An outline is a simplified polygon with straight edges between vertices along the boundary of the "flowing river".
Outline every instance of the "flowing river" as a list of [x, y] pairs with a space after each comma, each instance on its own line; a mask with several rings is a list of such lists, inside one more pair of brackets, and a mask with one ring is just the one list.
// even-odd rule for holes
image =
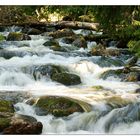
[[[140, 87], [138, 82], [125, 82], [121, 81], [119, 77], [111, 76], [104, 80], [105, 79], [100, 78], [101, 74], [108, 70], [115, 70], [123, 68], [125, 64], [130, 57], [129, 55], [124, 55], [117, 57], [111, 57], [93, 56], [89, 55], [90, 48], [97, 42], [87, 42], [89, 48], [83, 49], [84, 48], [76, 49], [72, 49], [65, 52], [54, 51], [44, 46], [43, 43], [50, 39], [46, 34], [46, 36], [38, 35], [29, 35], [33, 40], [25, 41], [8, 41], [0, 42], [3, 49], [1, 53], [0, 62], [0, 92], [9, 93], [11, 94], [15, 92], [24, 93], [30, 94], [30, 96], [41, 97], [39, 96], [50, 95], [63, 96], [70, 97], [77, 100], [86, 102], [92, 105], [91, 111], [82, 113], [75, 112], [67, 117], [61, 117], [57, 118], [50, 114], [46, 116], [40, 116], [36, 115], [34, 108], [30, 105], [26, 103], [27, 97], [23, 102], [19, 102], [15, 104], [15, 108], [18, 108], [17, 113], [32, 116], [43, 124], [43, 130], [42, 134], [140, 134], [140, 120], [139, 122], [140, 114], [140, 104], [139, 100], [140, 98], [139, 93], [135, 93], [135, 90]], [[46, 64], [53, 64], [61, 66], [64, 66], [69, 69], [69, 71], [75, 74], [80, 76], [82, 83], [78, 85], [72, 86], [66, 86], [51, 80], [50, 78], [44, 79], [46, 78], [42, 77], [36, 80], [33, 78], [33, 74], [28, 68], [37, 65], [43, 65]], [[14, 31], [20, 32], [20, 28], [14, 26], [6, 29], [2, 34], [6, 36], [9, 32]], [[62, 43], [61, 39], [62, 38], [58, 39], [59, 45], [64, 46], [70, 47], [70, 45]], [[5, 58], [4, 54], [8, 53], [11, 55], [9, 59]], [[82, 32], [82, 30], [73, 30], [77, 34]], [[93, 87], [104, 87], [98, 90]], [[111, 108], [108, 104], [112, 104]], [[109, 47], [115, 47], [114, 45]], [[25, 68], [28, 70], [23, 70]]]

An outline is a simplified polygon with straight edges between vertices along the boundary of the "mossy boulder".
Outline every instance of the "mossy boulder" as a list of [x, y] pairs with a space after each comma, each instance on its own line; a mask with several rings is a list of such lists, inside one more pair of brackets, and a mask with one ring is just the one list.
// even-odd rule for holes
[[6, 39], [6, 37], [0, 34], [0, 41], [2, 41]]
[[75, 112], [84, 112], [84, 111], [81, 106], [77, 103], [69, 99], [64, 97], [52, 96], [43, 96], [45, 97], [40, 97], [40, 98], [35, 105], [36, 111], [37, 114], [40, 115], [44, 115], [51, 114], [55, 116], [56, 117], [60, 117], [67, 116]]
[[75, 40], [76, 41], [73, 41], [72, 45], [73, 45], [79, 48], [87, 48], [87, 43], [85, 39], [83, 38], [85, 37], [80, 36], [80, 37]]
[[30, 69], [32, 69], [33, 76], [35, 79], [36, 80], [41, 78], [42, 77], [50, 77], [51, 78], [54, 74], [58, 73], [62, 73], [68, 71], [66, 67], [65, 69], [65, 67], [52, 64], [48, 64], [39, 66], [34, 66]]
[[91, 53], [92, 55], [99, 56], [105, 56], [105, 50], [106, 50], [105, 46], [101, 45], [103, 44], [100, 44], [96, 45], [96, 46], [92, 48]]
[[14, 114], [14, 109], [13, 105], [11, 101], [1, 100], [0, 101], [0, 132], [1, 132], [6, 128], [10, 126], [10, 124], [12, 117]]
[[74, 34], [74, 32], [70, 29], [61, 29], [63, 30], [59, 30], [52, 32], [51, 31], [48, 35], [54, 38], [60, 38], [68, 36], [73, 36]]
[[49, 40], [47, 41], [43, 44], [43, 45], [53, 50], [54, 51], [64, 51], [61, 47], [57, 41], [53, 40]]
[[64, 72], [66, 73], [58, 73], [52, 74], [54, 75], [50, 78], [55, 81], [56, 81], [65, 85], [77, 85], [81, 83], [81, 80], [79, 76], [74, 74], [68, 73]]
[[1, 132], [6, 128], [10, 126], [11, 119], [7, 118], [1, 118], [0, 116], [0, 132]]
[[125, 77], [125, 74], [123, 73], [123, 69], [119, 69], [117, 70], [111, 70], [105, 71], [105, 72], [101, 74], [100, 78], [105, 79], [103, 80], [107, 79], [107, 78], [112, 76], [116, 78], [121, 78]]
[[23, 33], [14, 32], [10, 32], [7, 37], [7, 41], [20, 41], [27, 40], [31, 40], [31, 37]]
[[13, 104], [11, 101], [1, 100], [0, 101], [0, 112], [5, 112], [14, 113], [14, 109]]

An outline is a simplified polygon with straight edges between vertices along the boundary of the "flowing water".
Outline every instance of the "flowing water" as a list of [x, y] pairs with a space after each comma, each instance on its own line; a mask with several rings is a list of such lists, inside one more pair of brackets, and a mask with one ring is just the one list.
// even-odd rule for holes
[[[0, 54], [0, 91], [7, 93], [11, 91], [14, 92], [24, 92], [28, 93], [32, 96], [38, 97], [44, 95], [50, 95], [65, 96], [84, 101], [92, 105], [92, 109], [90, 112], [80, 113], [76, 112], [67, 117], [57, 118], [52, 115], [42, 116], [36, 115], [34, 108], [30, 105], [26, 104], [26, 100], [20, 102], [15, 105], [15, 108], [18, 108], [17, 113], [18, 113], [35, 117], [38, 121], [42, 122], [43, 126], [43, 130], [42, 134], [106, 134], [139, 134], [140, 122], [140, 105], [139, 101], [140, 97], [139, 94], [134, 92], [139, 87], [139, 83], [129, 82], [123, 82], [117, 77], [111, 76], [104, 80], [99, 77], [104, 72], [108, 70], [112, 70], [119, 69], [123, 68], [125, 63], [130, 57], [126, 55], [123, 55], [119, 57], [109, 57], [105, 58], [100, 56], [90, 56], [89, 52], [92, 46], [96, 45], [96, 42], [88, 42], [88, 49], [72, 49], [65, 52], [60, 52], [54, 51], [44, 46], [43, 44], [46, 40], [50, 40], [48, 36], [35, 35], [31, 35], [32, 40], [28, 41], [10, 41], [0, 42], [2, 48]], [[46, 79], [43, 77], [39, 79], [35, 80], [32, 73], [29, 68], [38, 65], [43, 65], [46, 64], [53, 64], [67, 67], [71, 72], [76, 74], [80, 76], [82, 82], [80, 85], [72, 86], [66, 86], [56, 82], [52, 81], [49, 77]], [[5, 30], [6, 31], [1, 33], [7, 36], [8, 32], [15, 31], [20, 32], [21, 28], [13, 27]], [[61, 43], [61, 39], [58, 40], [60, 45], [70, 47], [68, 44]], [[96, 86], [102, 86], [103, 89], [98, 90], [93, 87]], [[83, 30], [76, 30], [74, 32], [78, 34]], [[9, 59], [5, 59], [7, 55], [11, 55]], [[26, 71], [22, 70], [26, 67]]]

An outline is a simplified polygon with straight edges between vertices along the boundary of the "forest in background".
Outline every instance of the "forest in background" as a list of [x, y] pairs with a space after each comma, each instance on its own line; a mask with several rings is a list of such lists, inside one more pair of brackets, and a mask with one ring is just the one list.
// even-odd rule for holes
[[[99, 23], [99, 25], [98, 30], [102, 31], [105, 36], [107, 35], [107, 38], [114, 40], [120, 40], [121, 44], [121, 46], [125, 48], [127, 47], [138, 56], [140, 56], [140, 24], [140, 6], [74, 6], [70, 5], [72, 6], [0, 6], [0, 24], [3, 25], [11, 23], [19, 24], [24, 22], [28, 23], [43, 22], [47, 23], [59, 21], [72, 21], [77, 22], [75, 21], [94, 23]], [[0, 38], [2, 39], [2, 35]]]

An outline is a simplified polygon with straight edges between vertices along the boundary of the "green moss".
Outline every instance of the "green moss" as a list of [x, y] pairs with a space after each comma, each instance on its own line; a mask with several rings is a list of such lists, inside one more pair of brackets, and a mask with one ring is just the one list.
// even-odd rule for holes
[[11, 119], [5, 118], [0, 118], [0, 132], [4, 130], [6, 128], [10, 126]]
[[0, 41], [6, 40], [5, 39], [5, 37], [4, 36], [0, 34]]
[[14, 111], [14, 109], [13, 105], [11, 101], [1, 100], [0, 101], [0, 112], [9, 112], [13, 113]]
[[47, 114], [50, 113], [48, 114], [53, 114], [54, 116], [59, 117], [67, 116], [75, 112], [83, 112], [83, 110], [81, 106], [75, 102], [63, 97], [50, 96], [48, 97], [44, 97], [40, 98], [35, 106], [40, 108], [42, 110], [47, 112]]

